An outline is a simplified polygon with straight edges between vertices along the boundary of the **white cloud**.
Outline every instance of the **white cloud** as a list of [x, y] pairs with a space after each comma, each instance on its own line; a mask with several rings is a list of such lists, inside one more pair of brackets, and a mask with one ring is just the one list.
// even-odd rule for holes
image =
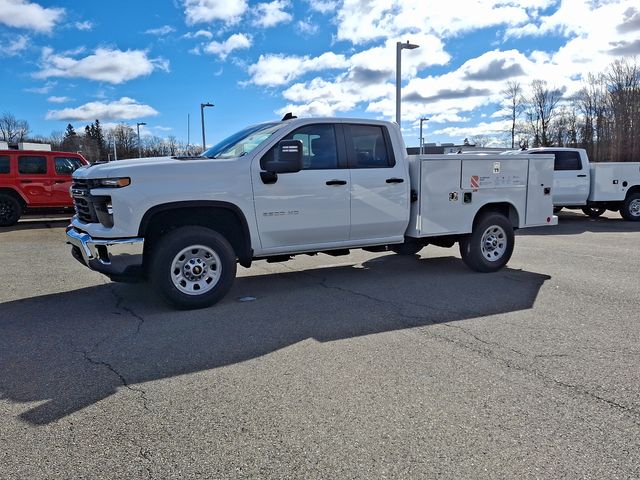
[[92, 30], [93, 26], [93, 23], [89, 21], [85, 21], [81, 22], [75, 22], [74, 25], [75, 28], [82, 31], [88, 31]]
[[317, 12], [324, 14], [332, 12], [336, 10], [338, 3], [336, 0], [307, 0], [310, 9]]
[[71, 100], [69, 97], [63, 96], [51, 96], [47, 98], [47, 101], [53, 103], [63, 103], [67, 102]]
[[43, 94], [47, 94], [51, 92], [52, 89], [56, 86], [57, 82], [53, 81], [48, 81], [44, 86], [40, 87], [38, 87], [26, 88], [25, 91], [31, 93]]
[[337, 38], [359, 44], [378, 39], [400, 38], [416, 32], [432, 33], [441, 38], [454, 37], [468, 31], [500, 25], [520, 25], [528, 22], [531, 15], [535, 16], [537, 12], [553, 4], [556, 0], [512, 0], [508, 2], [501, 0], [470, 1], [466, 0], [449, 0], [445, 2], [438, 0], [371, 0], [367, 1], [355, 0], [344, 0], [337, 12], [338, 29]]
[[267, 28], [275, 26], [281, 23], [288, 23], [293, 19], [292, 15], [284, 10], [286, 8], [290, 8], [291, 4], [289, 0], [275, 0], [269, 3], [260, 3], [255, 6], [254, 14], [255, 18], [253, 22], [254, 25], [261, 28]]
[[255, 84], [265, 86], [273, 86], [284, 85], [309, 72], [336, 69], [343, 69], [347, 67], [348, 63], [344, 55], [337, 55], [332, 52], [327, 52], [317, 57], [309, 57], [287, 56], [275, 54], [260, 55], [258, 62], [250, 66], [248, 71], [251, 76], [250, 82]]
[[160, 27], [146, 30], [144, 33], [154, 35], [163, 36], [172, 33], [176, 31], [175, 28], [169, 25], [165, 25]]
[[448, 127], [434, 131], [433, 135], [446, 135], [452, 137], [468, 138], [477, 135], [484, 135], [493, 136], [503, 134], [510, 129], [510, 121], [496, 121], [494, 122], [482, 122], [476, 125], [459, 127]]
[[300, 33], [304, 35], [315, 35], [319, 31], [319, 27], [317, 24], [313, 24], [309, 18], [305, 20], [301, 20], [296, 23], [296, 30]]
[[133, 99], [127, 97], [123, 97], [118, 100], [111, 102], [90, 102], [75, 108], [67, 108], [59, 110], [50, 110], [46, 115], [46, 120], [77, 121], [91, 121], [95, 119], [106, 120], [127, 120], [147, 117], [159, 114], [155, 109], [148, 105], [142, 104]]
[[199, 30], [195, 32], [190, 32], [184, 35], [184, 38], [204, 38], [209, 39], [213, 38], [213, 34], [210, 32], [206, 30]]
[[2, 42], [7, 41], [7, 44], [0, 49], [0, 57], [10, 57], [15, 56], [19, 54], [28, 47], [29, 41], [29, 36], [24, 35], [11, 36], [13, 37], [5, 36]]
[[247, 0], [184, 0], [184, 5], [187, 24], [192, 25], [200, 23], [210, 23], [214, 21], [221, 21], [228, 24], [234, 24], [239, 22], [242, 16], [247, 10]]
[[80, 59], [76, 59], [69, 55], [61, 54], [55, 54], [51, 48], [45, 48], [42, 53], [41, 70], [33, 75], [37, 78], [61, 77], [66, 78], [82, 78], [116, 84], [120, 84], [138, 77], [148, 75], [157, 69], [165, 71], [169, 69], [168, 61], [159, 58], [153, 59], [148, 57], [146, 51], [138, 50], [130, 50], [124, 51], [106, 48], [99, 48], [92, 54]]
[[10, 27], [21, 28], [32, 30], [39, 32], [50, 32], [57, 23], [61, 20], [65, 13], [64, 8], [45, 8], [36, 3], [32, 3], [27, 0], [0, 0], [0, 24], [4, 24]]
[[202, 47], [205, 53], [216, 55], [223, 60], [234, 50], [243, 49], [248, 49], [251, 45], [251, 38], [243, 34], [233, 34], [223, 42], [213, 41]]

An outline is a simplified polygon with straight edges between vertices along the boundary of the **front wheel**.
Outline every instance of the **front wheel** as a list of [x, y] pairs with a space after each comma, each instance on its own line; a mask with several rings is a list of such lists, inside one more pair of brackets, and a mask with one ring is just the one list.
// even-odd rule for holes
[[625, 220], [632, 221], [640, 221], [640, 192], [636, 192], [627, 196], [620, 210], [620, 213]]
[[194, 226], [185, 226], [164, 235], [154, 247], [149, 271], [151, 283], [164, 299], [180, 309], [194, 309], [208, 307], [220, 301], [231, 287], [236, 274], [236, 258], [234, 250], [225, 238], [217, 232], [204, 227]]
[[592, 218], [595, 218], [599, 217], [605, 213], [606, 209], [601, 207], [583, 207], [582, 210], [584, 214]]
[[480, 272], [493, 272], [502, 268], [508, 263], [513, 251], [515, 239], [512, 226], [508, 219], [502, 215], [497, 213], [484, 214], [477, 222], [471, 234], [465, 236], [459, 241], [460, 253], [463, 261], [470, 269]]

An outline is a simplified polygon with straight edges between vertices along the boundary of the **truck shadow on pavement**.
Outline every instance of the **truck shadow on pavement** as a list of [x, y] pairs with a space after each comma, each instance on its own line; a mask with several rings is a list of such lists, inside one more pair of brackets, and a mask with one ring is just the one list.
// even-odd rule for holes
[[557, 226], [521, 229], [517, 231], [517, 236], [540, 235], [575, 235], [587, 232], [599, 233], [634, 232], [640, 231], [640, 222], [633, 222], [624, 220], [615, 213], [609, 212], [611, 217], [604, 216], [597, 218], [590, 218], [581, 213], [570, 211], [563, 211], [558, 214], [559, 221]]
[[[454, 257], [429, 258], [384, 255], [364, 263], [293, 271], [294, 265], [282, 264], [278, 273], [258, 274], [238, 278], [230, 294], [215, 307], [196, 311], [176, 311], [167, 307], [143, 285], [109, 284], [0, 304], [0, 399], [17, 403], [30, 403], [19, 417], [32, 425], [48, 424], [96, 403], [124, 388], [140, 398], [140, 409], [153, 410], [152, 402], [145, 390], [145, 382], [231, 365], [259, 357], [308, 339], [326, 342], [403, 329], [418, 328], [440, 323], [471, 319], [532, 308], [541, 287], [550, 276], [510, 269], [491, 274], [473, 273]], [[252, 301], [246, 301], [248, 296], [257, 297]]]

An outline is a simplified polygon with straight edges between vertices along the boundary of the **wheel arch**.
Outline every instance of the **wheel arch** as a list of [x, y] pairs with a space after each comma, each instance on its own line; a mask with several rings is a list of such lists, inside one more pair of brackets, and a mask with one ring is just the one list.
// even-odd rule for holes
[[635, 185], [628, 189], [625, 199], [629, 197], [629, 196], [633, 194], [640, 193], [640, 185]]
[[0, 187], [0, 194], [4, 194], [8, 195], [12, 197], [19, 202], [23, 209], [28, 207], [28, 205], [26, 200], [19, 191], [11, 187]]
[[247, 267], [251, 265], [253, 254], [251, 246], [251, 237], [246, 217], [239, 207], [231, 203], [218, 201], [181, 201], [157, 205], [151, 208], [143, 215], [139, 228], [138, 235], [145, 238], [145, 251], [151, 249], [155, 238], [171, 230], [182, 226], [195, 225], [211, 228], [224, 236], [233, 248], [241, 265]]
[[499, 213], [506, 217], [509, 221], [514, 229], [520, 228], [520, 215], [516, 207], [509, 202], [496, 202], [494, 203], [489, 203], [482, 206], [475, 215], [473, 223], [474, 227], [482, 216], [488, 213]]

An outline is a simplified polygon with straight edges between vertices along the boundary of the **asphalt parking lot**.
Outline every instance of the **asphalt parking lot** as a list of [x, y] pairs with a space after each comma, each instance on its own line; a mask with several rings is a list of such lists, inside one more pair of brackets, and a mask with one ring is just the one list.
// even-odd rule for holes
[[283, 264], [256, 263], [250, 270], [239, 267], [239, 277], [227, 298], [213, 308], [188, 312], [172, 311], [142, 285], [114, 284], [72, 260], [63, 237], [65, 222], [56, 218], [30, 219], [0, 230], [0, 473], [2, 479], [273, 478], [334, 479], [419, 478], [640, 478], [640, 225], [622, 221], [616, 213], [595, 221], [574, 213], [562, 213], [558, 228], [520, 231], [509, 268], [494, 274], [476, 274], [464, 268], [456, 249], [426, 248], [416, 257], [356, 252], [344, 257], [304, 256]]

